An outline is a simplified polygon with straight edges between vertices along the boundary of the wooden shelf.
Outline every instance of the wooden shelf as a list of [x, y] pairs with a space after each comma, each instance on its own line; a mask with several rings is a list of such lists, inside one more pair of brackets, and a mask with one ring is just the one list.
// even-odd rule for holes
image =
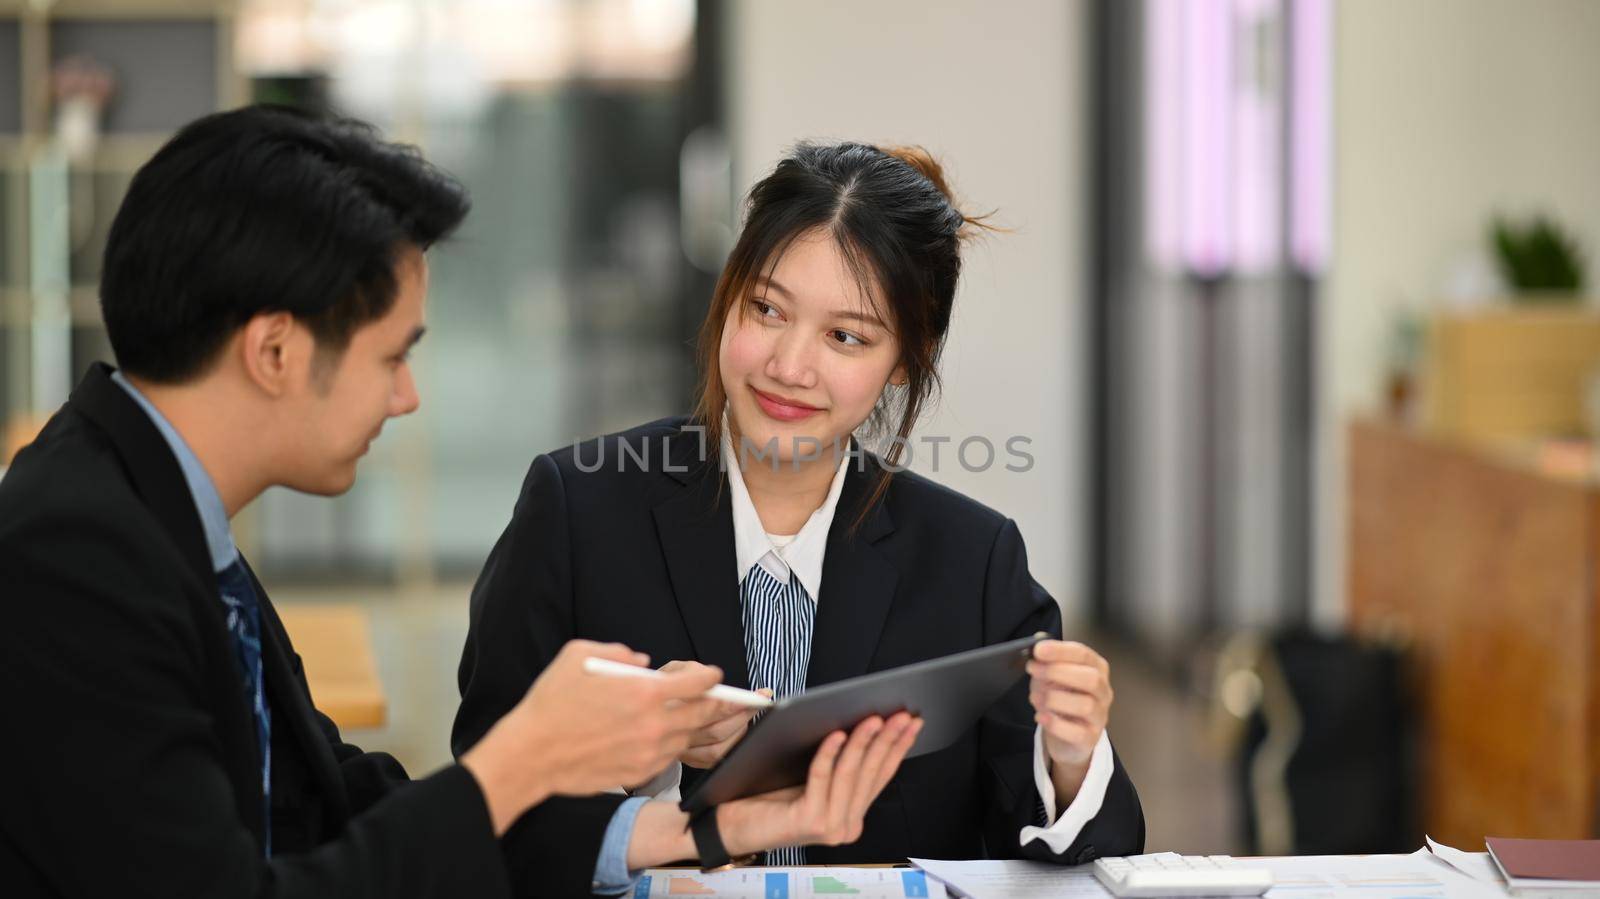
[[[81, 194], [74, 194], [74, 218], [94, 224], [92, 231], [76, 232], [69, 267], [76, 279], [96, 278], [98, 255], [126, 179], [161, 147], [181, 121], [203, 113], [237, 106], [248, 97], [248, 80], [235, 69], [233, 48], [238, 0], [57, 0], [43, 5], [31, 0], [0, 0], [0, 21], [16, 23], [18, 77], [0, 78], [0, 90], [15, 92], [12, 102], [20, 114], [20, 129], [0, 134], [0, 178], [6, 189], [0, 208], [0, 274], [0, 326], [27, 329], [33, 305], [29, 292], [29, 167], [54, 137], [48, 84], [54, 60], [72, 47], [86, 50], [116, 70], [120, 86], [92, 159], [72, 168], [72, 176], [95, 189], [93, 210], [78, 205]], [[102, 327], [96, 283], [73, 285], [68, 298], [74, 340], [73, 377], [84, 361], [79, 354], [102, 352], [78, 338], [82, 330]], [[31, 414], [27, 407], [29, 372], [12, 372], [22, 383], [12, 383], [0, 400], [0, 420]], [[194, 60], [174, 75], [172, 59]]]
[[40, 11], [31, 0], [0, 0], [0, 17], [28, 17], [58, 19], [146, 19], [212, 17], [231, 15], [238, 10], [238, 0], [54, 0], [46, 10]]
[[98, 285], [86, 286], [81, 285], [71, 288], [68, 299], [72, 327], [103, 327], [103, 322], [99, 307]]

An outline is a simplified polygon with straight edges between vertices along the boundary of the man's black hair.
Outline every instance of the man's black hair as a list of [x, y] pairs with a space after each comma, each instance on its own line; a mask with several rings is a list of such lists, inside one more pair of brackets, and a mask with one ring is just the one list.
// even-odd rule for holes
[[310, 327], [320, 347], [342, 351], [357, 328], [386, 314], [396, 301], [396, 257], [408, 244], [423, 250], [453, 232], [470, 208], [465, 190], [455, 179], [424, 160], [415, 148], [382, 141], [372, 127], [358, 121], [313, 115], [281, 107], [258, 105], [206, 116], [184, 127], [137, 172], [108, 233], [101, 285], [101, 307], [118, 366], [130, 374], [165, 384], [186, 381], [204, 372], [230, 335], [258, 313], [286, 310]]

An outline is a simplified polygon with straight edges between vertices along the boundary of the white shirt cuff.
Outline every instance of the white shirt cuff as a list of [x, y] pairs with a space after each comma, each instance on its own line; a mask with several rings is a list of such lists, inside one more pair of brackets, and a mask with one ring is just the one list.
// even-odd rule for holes
[[640, 787], [631, 791], [624, 789], [618, 791], [631, 796], [643, 796], [676, 803], [681, 799], [680, 791], [682, 774], [682, 763], [674, 761], [659, 774]]
[[1035, 839], [1041, 839], [1054, 854], [1064, 853], [1074, 842], [1084, 826], [1097, 815], [1102, 806], [1113, 770], [1113, 754], [1106, 732], [1102, 732], [1092, 753], [1090, 763], [1082, 786], [1069, 806], [1057, 817], [1055, 789], [1047, 768], [1042, 731], [1036, 727], [1034, 759], [1034, 780], [1045, 809], [1047, 820], [1053, 822], [1048, 827], [1026, 826], [1020, 829], [1020, 844], [1025, 845]]

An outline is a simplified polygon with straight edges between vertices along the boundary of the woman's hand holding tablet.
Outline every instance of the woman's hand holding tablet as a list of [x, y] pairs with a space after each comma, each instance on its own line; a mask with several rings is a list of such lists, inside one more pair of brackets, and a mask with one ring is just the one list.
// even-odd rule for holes
[[[723, 843], [730, 855], [739, 856], [787, 845], [842, 845], [860, 838], [866, 811], [893, 777], [923, 727], [921, 719], [902, 711], [887, 718], [872, 716], [856, 725], [849, 734], [836, 730], [825, 739], [813, 757], [804, 786], [787, 788], [718, 805], [714, 812]], [[641, 807], [627, 855], [629, 869], [639, 870], [671, 860], [697, 857], [688, 833], [688, 814], [669, 802], [650, 802]]]
[[719, 822], [735, 853], [785, 845], [843, 845], [859, 840], [866, 811], [892, 778], [921, 730], [921, 719], [900, 711], [886, 720], [874, 715], [858, 724], [848, 736], [844, 731], [835, 731], [824, 740], [811, 764], [806, 784], [724, 804], [718, 808]]

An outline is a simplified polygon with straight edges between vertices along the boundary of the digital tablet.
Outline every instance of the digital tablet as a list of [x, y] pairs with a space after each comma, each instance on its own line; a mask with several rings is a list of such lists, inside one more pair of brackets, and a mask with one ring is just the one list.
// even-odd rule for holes
[[828, 684], [780, 701], [753, 725], [746, 735], [679, 805], [691, 815], [710, 806], [805, 783], [811, 762], [822, 741], [835, 730], [850, 731], [858, 722], [873, 715], [887, 717], [903, 709], [923, 718], [923, 727], [906, 758], [937, 751], [950, 745], [1022, 678], [1034, 645], [1048, 636], [1041, 634]]

